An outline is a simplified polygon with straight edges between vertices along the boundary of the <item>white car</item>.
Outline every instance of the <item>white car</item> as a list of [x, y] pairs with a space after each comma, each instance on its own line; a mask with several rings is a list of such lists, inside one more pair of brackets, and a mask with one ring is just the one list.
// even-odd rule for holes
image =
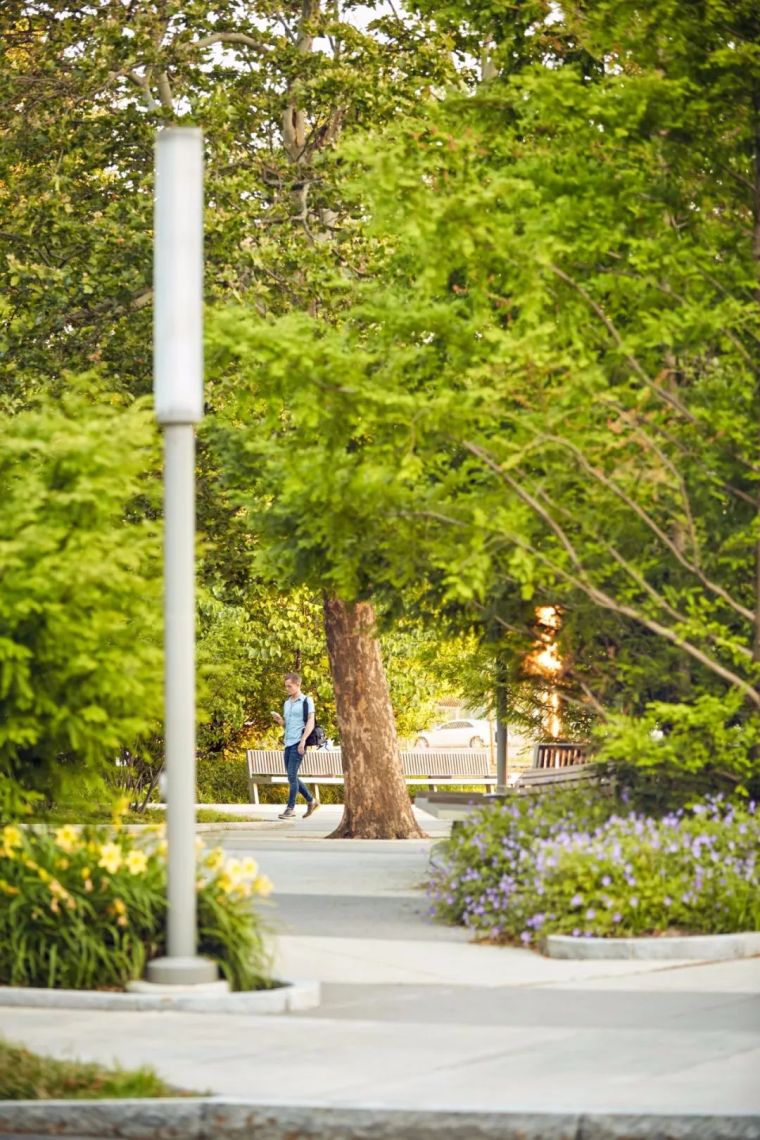
[[448, 748], [452, 749], [471, 748], [484, 748], [488, 746], [490, 734], [490, 725], [487, 720], [475, 719], [459, 719], [443, 723], [429, 730], [419, 732], [414, 741], [414, 749], [435, 748]]

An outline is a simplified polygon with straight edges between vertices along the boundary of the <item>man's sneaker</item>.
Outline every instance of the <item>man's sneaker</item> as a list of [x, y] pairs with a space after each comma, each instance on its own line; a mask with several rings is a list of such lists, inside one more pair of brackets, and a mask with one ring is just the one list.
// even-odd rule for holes
[[312, 800], [308, 805], [303, 817], [303, 818], [307, 818], [317, 810], [320, 805], [315, 801], [317, 800]]
[[287, 819], [295, 817], [295, 811], [290, 808], [286, 808], [285, 811], [279, 814], [277, 818], [283, 819]]

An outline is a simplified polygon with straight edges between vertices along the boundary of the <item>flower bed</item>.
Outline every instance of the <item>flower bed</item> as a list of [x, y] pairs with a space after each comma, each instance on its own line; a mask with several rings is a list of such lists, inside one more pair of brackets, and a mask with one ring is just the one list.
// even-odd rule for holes
[[429, 889], [433, 914], [441, 920], [463, 924], [485, 939], [536, 945], [548, 934], [613, 937], [675, 933], [718, 933], [760, 930], [760, 885], [757, 853], [760, 849], [760, 815], [753, 804], [738, 806], [716, 797], [657, 819], [634, 814], [616, 814], [614, 803], [579, 798], [575, 793], [539, 797], [517, 797], [482, 809], [434, 853]]
[[[0, 985], [85, 989], [118, 989], [142, 975], [147, 960], [165, 952], [166, 886], [166, 844], [161, 827], [151, 828], [139, 837], [126, 833], [117, 823], [113, 828], [80, 828], [68, 824], [55, 830], [22, 829], [9, 824], [0, 834]], [[221, 972], [234, 990], [266, 988], [272, 985], [261, 919], [251, 901], [269, 894], [272, 884], [260, 874], [254, 860], [226, 859], [220, 847], [209, 851], [200, 848], [197, 869], [199, 953], [217, 961]]]

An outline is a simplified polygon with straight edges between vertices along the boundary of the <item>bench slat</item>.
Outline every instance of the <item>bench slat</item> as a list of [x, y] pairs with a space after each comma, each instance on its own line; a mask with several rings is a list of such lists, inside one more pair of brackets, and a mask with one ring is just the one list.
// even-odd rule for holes
[[[405, 776], [427, 778], [437, 777], [442, 779], [461, 778], [466, 781], [470, 777], [479, 778], [496, 776], [488, 750], [473, 750], [464, 751], [434, 750], [401, 751], [400, 755]], [[308, 749], [299, 770], [300, 778], [323, 776], [342, 776], [342, 755], [340, 749]], [[284, 772], [283, 753], [279, 750], [247, 750], [246, 756], [249, 778], [253, 779], [258, 775], [280, 775]]]

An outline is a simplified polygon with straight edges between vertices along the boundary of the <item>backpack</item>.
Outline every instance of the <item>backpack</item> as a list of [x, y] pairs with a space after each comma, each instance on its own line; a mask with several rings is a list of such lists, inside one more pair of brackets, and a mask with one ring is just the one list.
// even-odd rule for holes
[[[315, 726], [305, 742], [306, 747], [311, 746], [322, 748], [325, 746], [327, 738], [324, 729], [316, 723], [316, 711], [315, 714]], [[303, 705], [303, 715], [304, 725], [307, 723], [309, 715], [307, 696], [304, 696]]]

